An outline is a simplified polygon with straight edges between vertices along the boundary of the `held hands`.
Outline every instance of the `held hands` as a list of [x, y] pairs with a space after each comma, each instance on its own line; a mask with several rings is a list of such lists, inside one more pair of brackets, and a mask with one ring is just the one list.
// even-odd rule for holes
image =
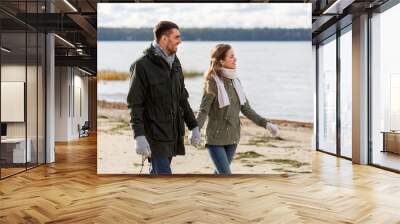
[[269, 122], [266, 124], [266, 129], [268, 129], [271, 133], [273, 137], [277, 137], [278, 135], [278, 130], [277, 126]]
[[201, 137], [201, 136], [200, 132], [199, 127], [197, 127], [193, 128], [190, 132], [188, 138], [189, 136], [189, 143], [194, 146], [196, 146], [200, 143]]
[[135, 138], [136, 146], [136, 152], [138, 155], [142, 155], [145, 158], [151, 157], [151, 153], [150, 146], [145, 136], [138, 136]]

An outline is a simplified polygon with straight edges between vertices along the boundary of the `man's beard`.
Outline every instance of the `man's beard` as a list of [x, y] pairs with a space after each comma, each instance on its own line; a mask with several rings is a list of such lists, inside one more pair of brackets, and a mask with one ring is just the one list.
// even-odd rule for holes
[[170, 55], [175, 54], [177, 51], [177, 47], [176, 49], [172, 48], [170, 49], [168, 49]]

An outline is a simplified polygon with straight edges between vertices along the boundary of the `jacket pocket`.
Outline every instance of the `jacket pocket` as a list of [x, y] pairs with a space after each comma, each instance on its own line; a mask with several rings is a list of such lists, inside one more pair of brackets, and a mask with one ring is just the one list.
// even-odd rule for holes
[[162, 121], [155, 123], [154, 121], [151, 125], [151, 129], [152, 137], [154, 140], [162, 141], [166, 141], [169, 142], [174, 140], [173, 135], [173, 127], [172, 129], [173, 124], [172, 122], [166, 121]]
[[150, 91], [152, 98], [162, 98], [169, 97], [171, 93], [171, 88], [169, 83], [168, 80], [164, 79], [152, 79], [150, 82]]
[[150, 126], [151, 138], [158, 141], [162, 141], [169, 142], [174, 140], [173, 122], [172, 118], [168, 117], [152, 117], [151, 120]]
[[213, 122], [211, 127], [210, 128], [212, 132], [212, 134], [215, 138], [216, 137], [220, 138], [224, 132], [225, 126], [225, 121], [222, 119], [218, 119]]
[[237, 118], [233, 113], [232, 109], [230, 108], [229, 107], [224, 115], [224, 117], [225, 123], [230, 125], [233, 126], [235, 125], [236, 119]]
[[184, 116], [184, 112], [182, 107], [179, 107], [179, 111], [178, 112], [179, 116], [180, 116], [178, 120], [179, 120], [179, 129], [182, 137], [183, 136], [185, 135], [185, 131]]

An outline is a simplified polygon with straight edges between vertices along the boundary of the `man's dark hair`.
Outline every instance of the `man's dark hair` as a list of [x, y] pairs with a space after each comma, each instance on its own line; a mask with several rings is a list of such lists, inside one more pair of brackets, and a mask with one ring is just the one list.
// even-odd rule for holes
[[173, 29], [178, 29], [179, 31], [179, 27], [174, 23], [169, 21], [161, 21], [154, 27], [153, 31], [154, 35], [154, 37], [158, 43], [159, 41], [163, 35], [167, 35]]

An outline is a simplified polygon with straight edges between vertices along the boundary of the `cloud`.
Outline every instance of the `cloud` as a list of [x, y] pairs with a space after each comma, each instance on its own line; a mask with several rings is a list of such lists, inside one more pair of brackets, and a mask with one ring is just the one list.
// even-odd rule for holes
[[219, 28], [225, 27], [234, 28], [260, 28], [269, 27], [274, 28], [278, 27], [283, 28], [311, 28], [311, 4], [287, 3], [214, 3], [112, 3], [98, 3], [98, 27], [132, 27], [136, 28], [143, 27], [153, 27], [159, 20], [168, 20], [176, 22], [180, 27], [191, 28], [202, 28], [206, 27]]

